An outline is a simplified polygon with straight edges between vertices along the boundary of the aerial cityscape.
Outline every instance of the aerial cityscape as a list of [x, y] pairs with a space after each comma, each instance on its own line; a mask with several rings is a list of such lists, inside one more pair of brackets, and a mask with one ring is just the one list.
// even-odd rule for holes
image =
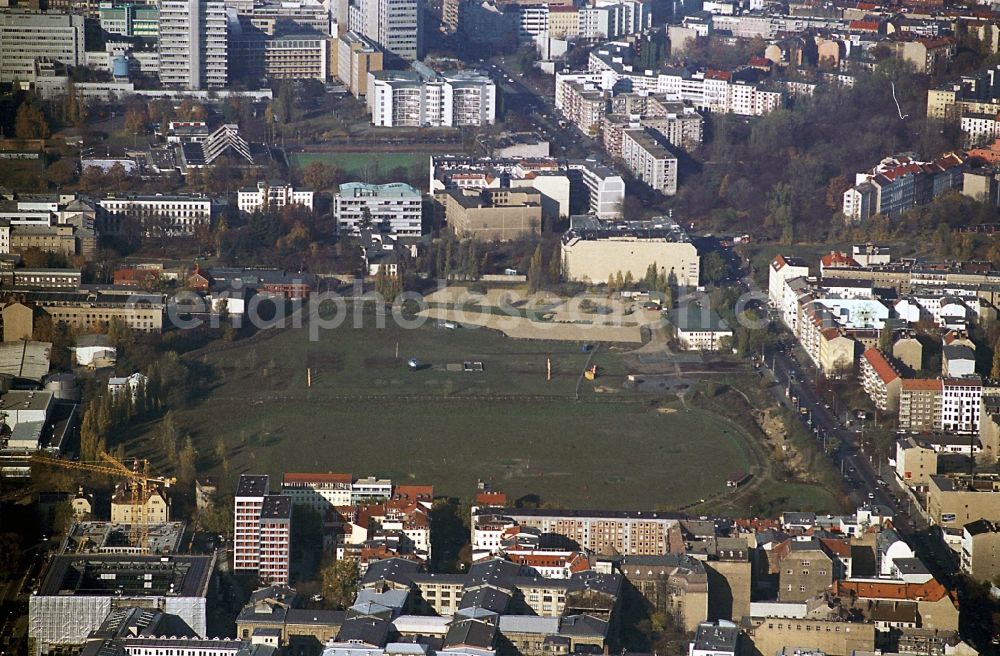
[[1000, 654], [1000, 3], [970, 0], [0, 0], [0, 656], [968, 656]]

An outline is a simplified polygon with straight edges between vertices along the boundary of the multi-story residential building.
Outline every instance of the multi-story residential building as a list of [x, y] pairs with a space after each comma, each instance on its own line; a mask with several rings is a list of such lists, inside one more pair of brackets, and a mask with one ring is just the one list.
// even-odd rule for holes
[[548, 23], [548, 37], [555, 39], [567, 39], [579, 36], [579, 25], [580, 21], [579, 10], [575, 5], [549, 4]]
[[155, 38], [159, 37], [159, 13], [157, 7], [153, 5], [126, 3], [102, 2], [99, 11], [99, 16], [101, 28], [108, 33], [131, 37]]
[[260, 563], [260, 521], [265, 499], [269, 492], [269, 478], [265, 475], [244, 475], [240, 476], [234, 499], [234, 520], [233, 565], [234, 570], [258, 570]]
[[281, 493], [291, 498], [294, 505], [307, 507], [319, 513], [324, 513], [332, 508], [348, 506], [352, 505], [352, 487], [353, 479], [350, 474], [330, 473], [285, 473], [282, 482]]
[[30, 268], [14, 269], [13, 276], [13, 284], [14, 288], [37, 289], [68, 289], [75, 290], [79, 289], [82, 281], [82, 272], [77, 269], [70, 269], [48, 268], [44, 269]]
[[[842, 598], [852, 598], [856, 608], [873, 609], [879, 605], [915, 606], [915, 614], [910, 614], [910, 621], [916, 623], [920, 628], [941, 631], [957, 631], [958, 627], [959, 612], [956, 603], [948, 589], [925, 571], [920, 577], [921, 581], [908, 581], [897, 578], [893, 580], [876, 580], [864, 579], [837, 581], [834, 585], [833, 594]], [[870, 622], [860, 626], [874, 627], [874, 623]], [[893, 626], [883, 623], [883, 630]]]
[[979, 434], [980, 409], [983, 386], [977, 376], [970, 378], [942, 378], [941, 383], [941, 429], [947, 432]]
[[902, 379], [900, 386], [898, 424], [899, 430], [915, 432], [936, 431], [942, 430], [942, 385], [940, 380], [932, 379]]
[[207, 228], [211, 226], [212, 210], [212, 200], [206, 196], [200, 194], [178, 195], [160, 195], [114, 194], [105, 197], [98, 201], [98, 206], [105, 211], [99, 220], [101, 234], [120, 235], [134, 233], [175, 236], [193, 235], [198, 228]]
[[920, 162], [904, 156], [886, 158], [870, 171], [856, 175], [855, 186], [845, 191], [843, 197], [842, 212], [849, 222], [856, 222], [866, 220], [878, 214], [891, 219], [914, 207], [928, 203], [940, 194], [948, 190], [962, 188], [965, 156], [953, 152], [945, 154], [931, 162]]
[[34, 11], [3, 9], [0, 13], [0, 82], [7, 83], [17, 80], [26, 81], [34, 78], [36, 60], [47, 59], [69, 66], [82, 66], [85, 62], [84, 37], [84, 16], [74, 13], [42, 13]]
[[994, 581], [997, 575], [1000, 575], [1000, 524], [990, 519], [980, 519], [963, 525], [962, 543], [960, 565], [962, 572], [977, 581]]
[[422, 66], [420, 71], [372, 71], [368, 73], [366, 101], [373, 125], [388, 127], [445, 127], [478, 126], [494, 124], [496, 116], [496, 86], [487, 74], [477, 71], [456, 71], [437, 74]]
[[597, 135], [601, 126], [601, 121], [606, 112], [608, 103], [608, 97], [607, 93], [591, 84], [571, 81], [564, 84], [561, 96], [561, 106], [557, 107], [569, 121], [576, 125], [585, 134], [592, 137]]
[[599, 2], [589, 6], [579, 7], [577, 11], [578, 22], [577, 29], [577, 36], [583, 39], [613, 39], [641, 32], [650, 26], [652, 17], [649, 4], [635, 0], [626, 0], [622, 2]]
[[575, 173], [586, 190], [589, 201], [589, 211], [601, 219], [610, 219], [622, 217], [625, 187], [624, 180], [609, 167], [594, 159], [587, 159], [580, 161], [568, 161], [568, 167], [571, 172]]
[[542, 223], [542, 195], [536, 190], [528, 188], [501, 188], [497, 189], [485, 189], [478, 192], [452, 189], [437, 194], [436, 198], [443, 201], [446, 222], [460, 239], [471, 238], [479, 241], [510, 240], [526, 235], [539, 234]]
[[20, 291], [16, 294], [22, 302], [39, 308], [55, 322], [61, 321], [78, 330], [92, 331], [114, 319], [119, 319], [132, 329], [141, 332], [159, 333], [162, 329], [165, 304], [163, 294], [123, 294], [106, 291], [79, 291], [45, 290], [44, 292]]
[[423, 52], [423, 0], [351, 0], [348, 9], [348, 25], [350, 30], [364, 35], [377, 44], [388, 57], [411, 61], [419, 60]]
[[492, 527], [495, 517], [506, 518], [520, 526], [539, 530], [543, 533], [556, 533], [567, 537], [585, 549], [600, 553], [613, 549], [623, 555], [659, 555], [679, 552], [682, 548], [678, 516], [670, 513], [631, 511], [602, 511], [507, 508], [482, 510], [473, 519], [473, 546], [480, 542], [477, 535], [480, 523]]
[[[785, 298], [786, 292], [786, 282], [794, 278], [803, 278], [809, 276], [809, 267], [807, 262], [800, 258], [778, 255], [772, 260], [769, 271], [768, 292], [769, 303], [773, 308], [782, 309], [790, 305]], [[784, 323], [795, 333], [795, 317], [790, 315], [783, 317]], [[794, 316], [794, 307], [791, 311]]]
[[162, 0], [159, 4], [159, 35], [158, 44], [160, 64], [160, 80], [165, 86], [186, 89], [222, 88], [226, 86], [228, 61], [227, 48], [227, 22], [225, 2], [221, 0]]
[[240, 211], [249, 213], [260, 210], [272, 210], [279, 209], [287, 205], [297, 204], [312, 210], [314, 191], [306, 189], [296, 189], [290, 184], [278, 182], [259, 181], [256, 188], [241, 188], [238, 192], [238, 207]]
[[895, 368], [877, 348], [869, 348], [864, 352], [860, 362], [862, 385], [865, 391], [872, 400], [878, 409], [884, 412], [897, 412], [899, 405], [899, 393], [902, 380]]
[[124, 524], [131, 525], [144, 523], [148, 525], [165, 524], [170, 521], [169, 516], [170, 504], [165, 490], [155, 487], [143, 490], [146, 497], [142, 509], [137, 509], [133, 502], [133, 491], [129, 485], [117, 485], [111, 499], [111, 523], [116, 524]]
[[779, 601], [788, 602], [804, 601], [823, 593], [832, 585], [834, 572], [833, 561], [823, 548], [818, 539], [809, 540], [792, 540], [787, 542], [788, 550], [779, 560], [779, 584], [778, 597]]
[[926, 510], [931, 520], [947, 532], [951, 531], [960, 532], [966, 524], [981, 519], [992, 519], [1000, 516], [1000, 476], [993, 474], [979, 474], [973, 477], [966, 474], [932, 475], [928, 485], [926, 504]]
[[808, 645], [819, 653], [832, 655], [847, 656], [856, 652], [873, 651], [875, 644], [875, 627], [873, 623], [854, 622], [825, 619], [774, 617], [753, 617], [745, 622], [743, 635], [752, 645], [753, 652], [763, 654], [779, 654], [788, 645]]
[[338, 51], [337, 62], [337, 76], [355, 97], [365, 96], [368, 91], [368, 73], [381, 71], [383, 67], [383, 53], [374, 42], [361, 34], [348, 31], [339, 37], [337, 44]]
[[622, 138], [622, 158], [626, 167], [640, 180], [653, 189], [667, 195], [675, 195], [677, 190], [677, 180], [678, 160], [668, 149], [656, 140], [650, 130], [624, 130]]
[[630, 273], [634, 279], [643, 278], [651, 264], [655, 265], [661, 274], [668, 278], [672, 276], [680, 287], [696, 287], [700, 282], [700, 259], [696, 248], [687, 234], [674, 220], [665, 217], [639, 222], [625, 222], [603, 221], [593, 216], [573, 216], [569, 230], [561, 239], [564, 267], [563, 274], [568, 280], [587, 281], [597, 285], [619, 272]]
[[567, 80], [590, 82], [599, 85], [601, 89], [611, 91], [623, 80], [630, 84], [632, 92], [645, 92], [663, 94], [668, 102], [689, 102], [698, 109], [745, 115], [763, 115], [783, 105], [783, 94], [742, 80], [732, 80], [730, 74], [710, 71], [694, 71], [684, 68], [668, 68], [656, 71], [651, 71], [635, 65], [635, 54], [630, 45], [611, 41], [591, 51], [588, 62], [588, 70], [584, 72], [556, 73], [556, 95], [558, 103], [560, 85]]
[[904, 484], [911, 487], [923, 488], [929, 483], [930, 477], [937, 474], [938, 464], [938, 455], [937, 450], [914, 437], [906, 437], [896, 441], [895, 470], [898, 479]]
[[621, 573], [656, 611], [680, 618], [685, 631], [695, 631], [700, 623], [707, 619], [709, 602], [709, 577], [705, 562], [684, 554], [664, 554], [666, 555], [627, 556], [623, 558], [620, 567]]
[[989, 462], [995, 461], [1000, 453], [1000, 396], [984, 393], [981, 398], [979, 439], [984, 458]]
[[355, 182], [342, 184], [334, 199], [334, 215], [338, 231], [342, 234], [357, 234], [365, 220], [370, 221], [372, 229], [400, 236], [419, 237], [422, 233], [422, 194], [417, 190], [406, 183], [394, 183], [383, 185], [373, 185]]
[[292, 498], [282, 495], [267, 495], [262, 504], [259, 521], [258, 577], [262, 585], [289, 585], [289, 576], [292, 520]]
[[324, 34], [300, 33], [277, 36], [264, 40], [264, 65], [265, 75], [271, 79], [316, 79], [324, 82], [332, 75], [329, 69], [330, 55], [329, 51], [330, 41]]

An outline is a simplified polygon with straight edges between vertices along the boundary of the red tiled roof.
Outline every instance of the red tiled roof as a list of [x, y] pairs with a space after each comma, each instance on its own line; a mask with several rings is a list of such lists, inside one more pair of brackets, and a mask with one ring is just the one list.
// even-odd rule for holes
[[502, 492], [477, 492], [475, 499], [475, 505], [500, 506], [505, 506], [507, 502], [507, 495]]
[[852, 257], [844, 253], [836, 251], [831, 251], [830, 253], [821, 257], [820, 262], [823, 267], [840, 266], [850, 266], [857, 267], [861, 265]]
[[404, 498], [414, 500], [433, 500], [433, 486], [429, 485], [399, 485], [395, 487], [394, 498]]
[[877, 31], [879, 28], [879, 24], [875, 21], [852, 20], [849, 25], [849, 29], [860, 30]]
[[842, 595], [853, 591], [858, 597], [869, 598], [922, 601], [935, 602], [948, 596], [948, 591], [940, 582], [932, 578], [925, 583], [878, 583], [855, 581], [839, 581], [835, 582], [834, 594]]
[[899, 374], [892, 365], [877, 348], [871, 347], [864, 352], [863, 356], [865, 359], [884, 383], [889, 383], [899, 378]]
[[710, 69], [705, 72], [705, 79], [730, 80], [732, 76], [731, 72]]
[[820, 538], [820, 542], [827, 551], [841, 557], [851, 557], [851, 547], [848, 540], [828, 538]]
[[929, 379], [919, 378], [917, 379], [903, 379], [901, 382], [901, 389], [909, 391], [926, 391], [941, 390], [941, 381], [937, 379]]

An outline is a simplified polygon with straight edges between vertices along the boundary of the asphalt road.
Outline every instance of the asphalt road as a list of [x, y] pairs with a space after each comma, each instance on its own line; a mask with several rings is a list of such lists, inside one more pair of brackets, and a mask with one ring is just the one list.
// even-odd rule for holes
[[[817, 373], [810, 359], [788, 339], [789, 344], [764, 355], [763, 364], [774, 382], [770, 388], [780, 403], [796, 411], [808, 431], [827, 446], [832, 463], [841, 470], [845, 487], [852, 500], [860, 504], [873, 502], [890, 508], [894, 514], [893, 526], [940, 581], [952, 584], [958, 567], [953, 552], [944, 543], [938, 528], [927, 523], [908, 495], [903, 490], [887, 463], [875, 463], [861, 448], [863, 424], [849, 416], [849, 408], [842, 407], [831, 391], [829, 398], [819, 398], [816, 387]], [[758, 288], [751, 275], [742, 278], [742, 288], [766, 298], [766, 293]], [[845, 424], [850, 418], [855, 425], [849, 427]], [[882, 476], [876, 471], [881, 467]], [[742, 264], [748, 268], [749, 261]]]
[[508, 111], [513, 110], [525, 115], [542, 137], [549, 141], [551, 156], [563, 156], [575, 159], [603, 155], [603, 150], [600, 145], [571, 124], [561, 128], [559, 124], [560, 117], [554, 106], [554, 90], [529, 87], [522, 76], [508, 65], [502, 56], [484, 64], [504, 93]]

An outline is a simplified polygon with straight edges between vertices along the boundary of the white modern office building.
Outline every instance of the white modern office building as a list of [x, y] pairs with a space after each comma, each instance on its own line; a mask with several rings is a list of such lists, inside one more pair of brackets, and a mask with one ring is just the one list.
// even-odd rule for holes
[[17, 80], [25, 81], [34, 79], [36, 59], [49, 59], [70, 66], [83, 65], [85, 61], [84, 38], [84, 16], [79, 14], [46, 13], [18, 10], [1, 10], [0, 15], [0, 82], [8, 83]]
[[408, 61], [418, 60], [423, 53], [423, 0], [351, 0], [348, 9], [348, 26], [350, 30], [366, 36], [373, 41], [385, 52], [387, 57], [394, 57]]
[[226, 87], [227, 82], [227, 22], [225, 1], [221, 0], [160, 0], [159, 31], [160, 80], [164, 86], [191, 90]]
[[334, 199], [334, 212], [338, 231], [342, 234], [358, 234], [366, 219], [370, 221], [373, 230], [401, 237], [419, 237], [422, 233], [422, 195], [420, 191], [406, 183], [393, 183], [380, 185], [352, 182], [341, 185]]

